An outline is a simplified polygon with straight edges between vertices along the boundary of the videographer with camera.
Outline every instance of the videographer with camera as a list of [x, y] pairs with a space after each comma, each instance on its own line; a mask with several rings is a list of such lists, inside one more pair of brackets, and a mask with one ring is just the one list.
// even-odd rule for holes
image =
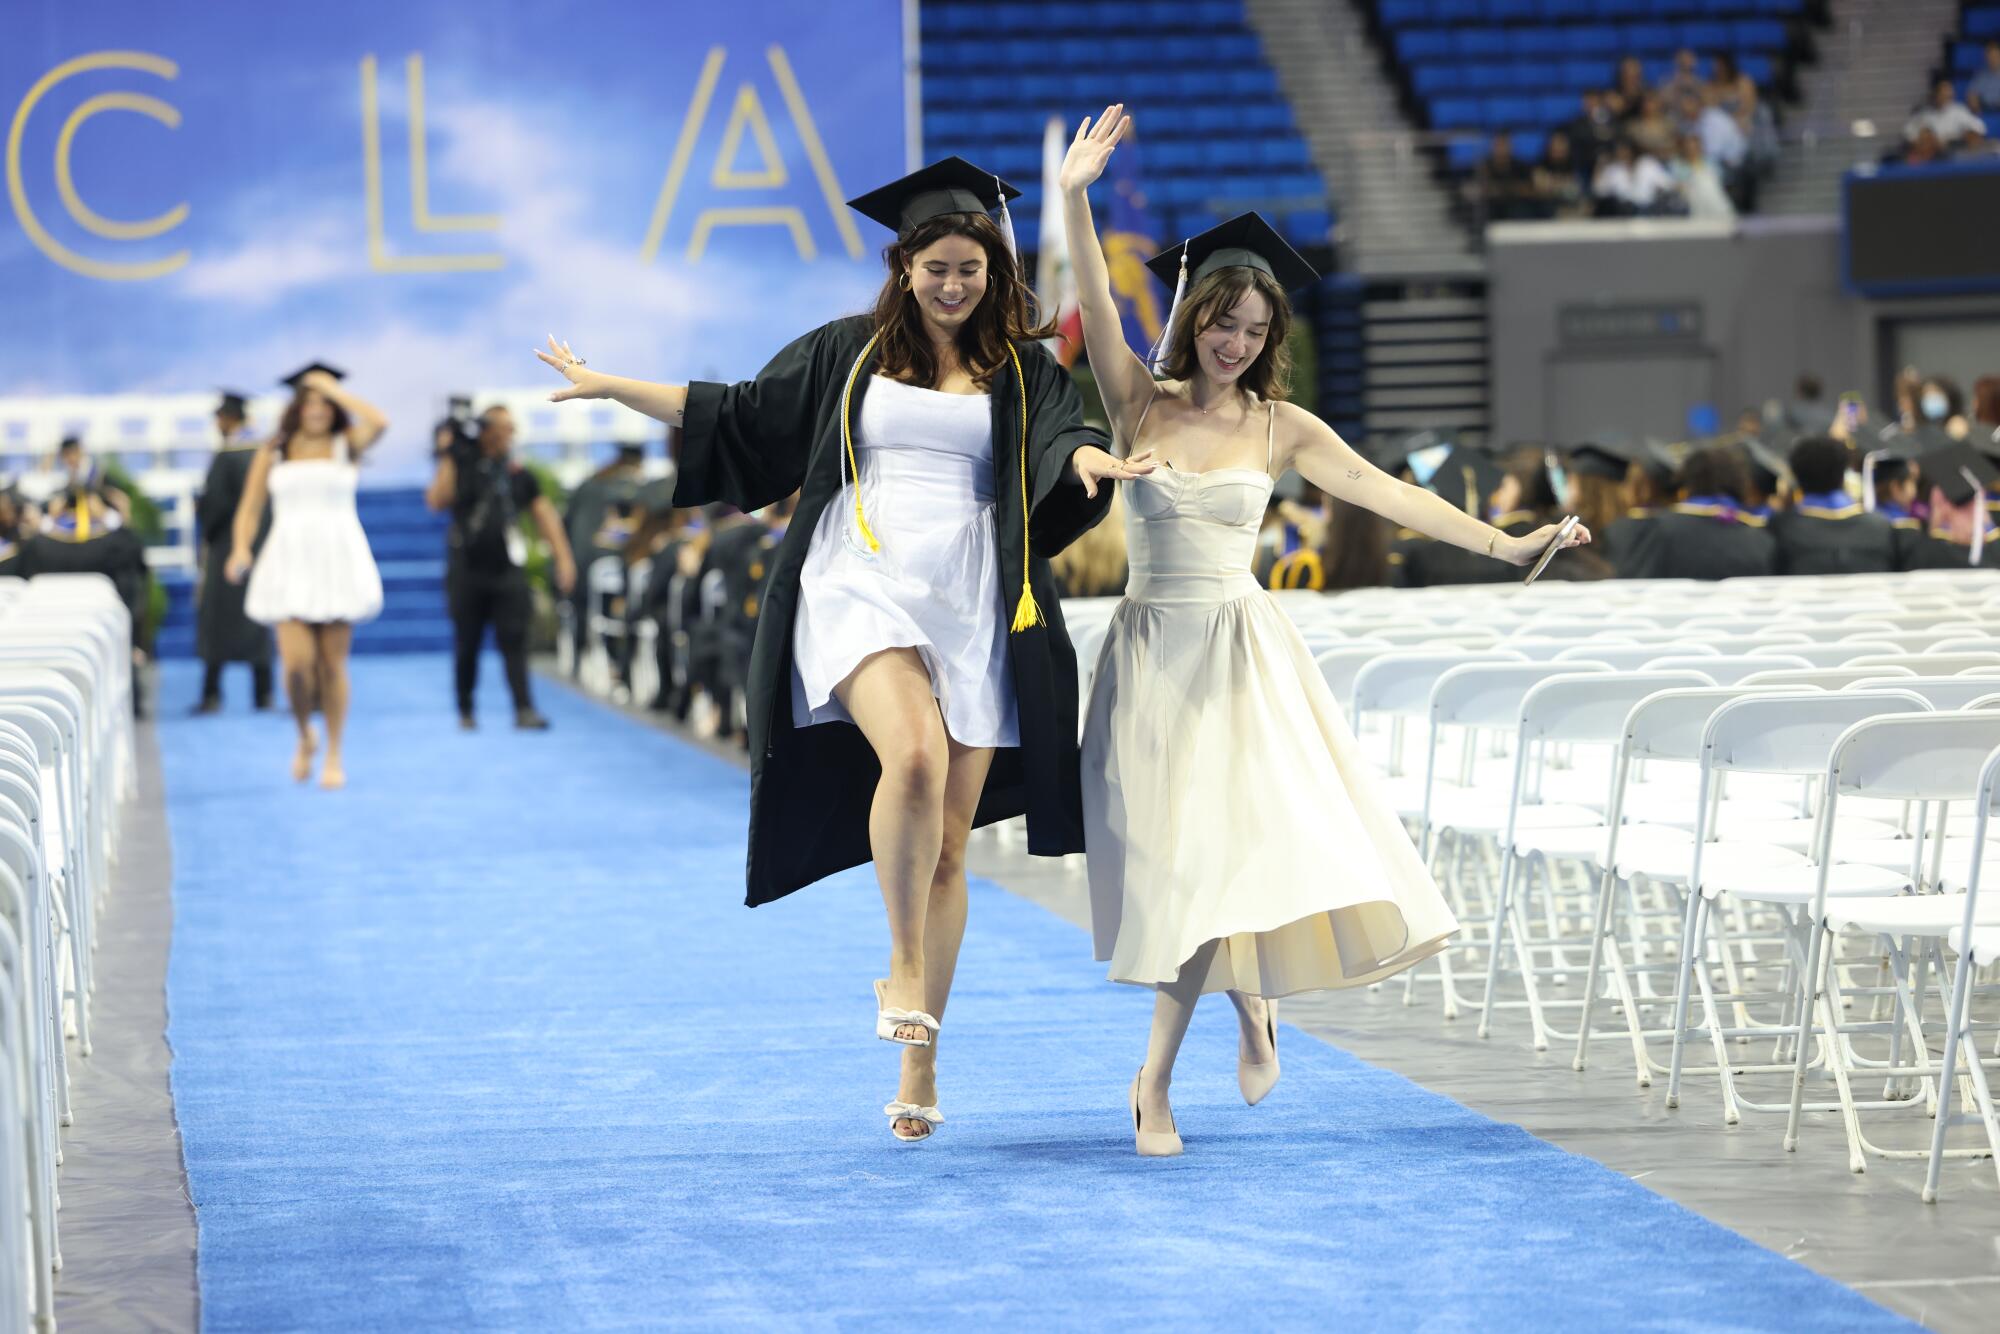
[[492, 406], [479, 415], [470, 433], [458, 418], [439, 425], [435, 473], [424, 498], [433, 511], [449, 511], [447, 594], [455, 641], [455, 685], [461, 728], [475, 728], [474, 696], [480, 652], [487, 625], [492, 625], [504, 662], [518, 729], [543, 730], [550, 726], [532, 702], [527, 664], [527, 640], [532, 602], [525, 567], [528, 548], [518, 520], [526, 513], [552, 552], [555, 585], [565, 596], [575, 587], [576, 569], [570, 545], [554, 506], [542, 494], [532, 473], [510, 456], [516, 427], [506, 407]]

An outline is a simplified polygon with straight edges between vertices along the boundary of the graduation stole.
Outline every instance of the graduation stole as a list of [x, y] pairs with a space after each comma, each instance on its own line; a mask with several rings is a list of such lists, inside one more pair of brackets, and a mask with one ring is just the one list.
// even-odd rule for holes
[[[1025, 378], [1018, 352], [1010, 341], [1007, 348], [1015, 370], [1018, 396], [1020, 441], [1019, 461], [1023, 526], [1023, 585], [1010, 628], [1010, 633], [1018, 633], [1045, 622], [1032, 594], [1028, 530], [1029, 520], [1027, 454], [1028, 441]], [[851, 422], [851, 394], [860, 371], [881, 338], [878, 330], [866, 343], [851, 368], [842, 392], [840, 410], [843, 449], [842, 462], [842, 486], [847, 486], [848, 476], [852, 474], [856, 530], [870, 553], [879, 552], [881, 544], [868, 524], [859, 488], [858, 459], [852, 437]]]

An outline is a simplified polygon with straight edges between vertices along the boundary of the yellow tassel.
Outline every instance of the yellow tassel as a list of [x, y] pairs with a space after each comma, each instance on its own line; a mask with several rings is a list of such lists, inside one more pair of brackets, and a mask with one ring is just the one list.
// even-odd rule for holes
[[1022, 589], [1009, 633], [1019, 633], [1045, 622], [1032, 594], [1029, 540], [1029, 517], [1027, 456], [1028, 438], [1025, 378], [1017, 351], [1010, 342], [1009, 351], [1015, 369], [1019, 402], [1021, 500], [1023, 513], [1023, 556]]
[[858, 462], [851, 432], [851, 392], [858, 374], [880, 337], [879, 331], [867, 341], [851, 369], [842, 394], [840, 410], [845, 461], [853, 476], [855, 518], [857, 530], [870, 552], [880, 552], [880, 544], [866, 520], [860, 493]]

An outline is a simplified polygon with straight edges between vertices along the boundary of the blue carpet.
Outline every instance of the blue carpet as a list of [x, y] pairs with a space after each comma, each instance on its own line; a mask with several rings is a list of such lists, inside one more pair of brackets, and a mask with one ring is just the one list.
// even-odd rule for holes
[[[1891, 1328], [1902, 1323], [1862, 1298], [1601, 1168], [1287, 1029], [1284, 1084], [1264, 1107], [1245, 1109], [1234, 1090], [1233, 1012], [1219, 1001], [1199, 1011], [1175, 1092], [1186, 1157], [1144, 1162], [1133, 1155], [1124, 1094], [1142, 1046], [1150, 997], [1106, 983], [1076, 928], [990, 885], [976, 885], [968, 943], [944, 1044], [946, 1125], [932, 1145], [897, 1146], [877, 1109], [894, 1091], [895, 1050], [873, 1039], [870, 985], [887, 953], [879, 900], [865, 869], [751, 913], [739, 906], [747, 781], [735, 768], [546, 685], [553, 734], [514, 734], [497, 693], [481, 700], [488, 731], [457, 732], [441, 657], [359, 662], [346, 793], [290, 784], [287, 724], [244, 712], [161, 724], [175, 865], [176, 921], [169, 986], [173, 1085], [200, 1230], [200, 1281], [207, 1328], [222, 1330], [1111, 1327], [1534, 1329]], [[163, 699], [194, 698], [193, 667], [168, 666]]]

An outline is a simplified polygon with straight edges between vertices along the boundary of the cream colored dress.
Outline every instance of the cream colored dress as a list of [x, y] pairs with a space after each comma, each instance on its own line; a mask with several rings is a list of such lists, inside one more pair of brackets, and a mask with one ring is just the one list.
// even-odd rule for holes
[[1297, 629], [1256, 581], [1251, 562], [1273, 483], [1270, 474], [1271, 407], [1265, 467], [1182, 472], [1166, 467], [1124, 485], [1130, 578], [1098, 659], [1082, 745], [1083, 803], [1096, 958], [1109, 961], [1111, 979], [1139, 984], [1169, 983], [1206, 941], [1223, 940], [1202, 990], [1235, 989], [1268, 997], [1364, 984], [1392, 975], [1442, 950], [1459, 926], [1379, 785]]

